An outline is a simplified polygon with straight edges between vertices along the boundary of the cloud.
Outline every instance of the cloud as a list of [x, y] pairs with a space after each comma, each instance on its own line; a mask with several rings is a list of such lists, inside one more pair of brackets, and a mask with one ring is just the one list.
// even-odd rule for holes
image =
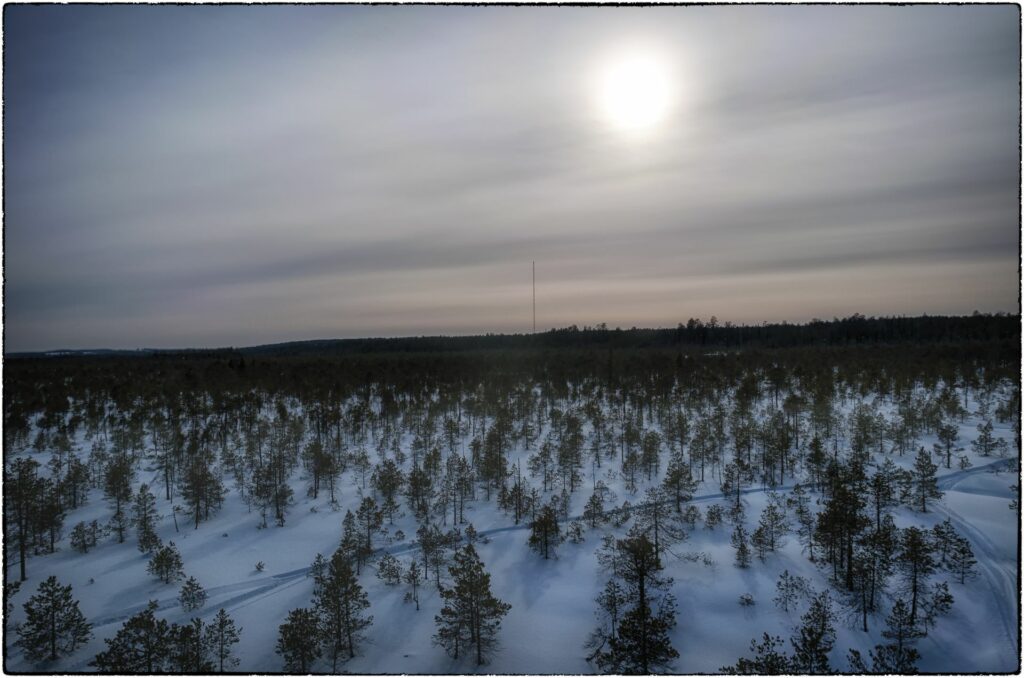
[[[737, 321], [796, 319], [858, 311], [872, 314], [1014, 309], [1017, 299], [1018, 11], [1011, 7], [682, 7], [630, 8], [15, 6], [8, 8], [5, 76], [7, 339], [10, 350], [81, 346], [184, 346], [336, 336], [523, 330], [530, 260], [539, 261], [546, 324], [591, 323], [669, 325], [702, 312]], [[593, 72], [608, 56], [640, 45], [672, 61], [682, 102], [657, 133], [644, 140], [625, 138], [600, 119], [593, 106]]]

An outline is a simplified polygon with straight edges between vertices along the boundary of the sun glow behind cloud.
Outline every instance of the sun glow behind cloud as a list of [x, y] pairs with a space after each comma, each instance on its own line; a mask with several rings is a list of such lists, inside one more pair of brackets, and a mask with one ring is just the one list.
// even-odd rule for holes
[[[754, 322], [848, 313], [940, 313], [1014, 309], [1016, 304], [1017, 184], [1017, 26], [1013, 7], [680, 7], [606, 8], [307, 6], [19, 6], [9, 7], [5, 70], [7, 349], [208, 345], [386, 333], [521, 331], [530, 327], [530, 261], [537, 260], [538, 327], [572, 324], [672, 325], [691, 316]], [[800, 285], [778, 287], [782, 272], [800, 278]]]

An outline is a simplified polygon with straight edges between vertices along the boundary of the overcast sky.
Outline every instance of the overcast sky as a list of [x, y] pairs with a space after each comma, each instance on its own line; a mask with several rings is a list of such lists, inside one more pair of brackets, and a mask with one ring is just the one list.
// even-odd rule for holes
[[[1014, 6], [854, 7], [746, 6], [630, 8], [513, 7], [6, 6], [4, 12], [5, 311], [6, 350], [244, 345], [315, 338], [530, 331], [532, 259], [537, 261], [537, 329], [569, 325], [674, 326], [692, 316], [748, 323], [838, 316], [1016, 311], [1018, 295], [1018, 8]], [[599, 103], [604, 73], [637, 53], [654, 60], [670, 81], [670, 102], [662, 119], [638, 133], [613, 122]]]

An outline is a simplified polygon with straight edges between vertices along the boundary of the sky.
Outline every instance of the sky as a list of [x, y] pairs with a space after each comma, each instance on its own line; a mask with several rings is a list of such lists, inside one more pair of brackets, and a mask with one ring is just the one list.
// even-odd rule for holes
[[1018, 310], [1019, 8], [1015, 6], [766, 6], [602, 7], [6, 5], [4, 9], [5, 350], [238, 346], [315, 338], [528, 332], [532, 329], [531, 262], [536, 262], [536, 328], [592, 325], [672, 327], [694, 316], [743, 323], [866, 315], [961, 314]]

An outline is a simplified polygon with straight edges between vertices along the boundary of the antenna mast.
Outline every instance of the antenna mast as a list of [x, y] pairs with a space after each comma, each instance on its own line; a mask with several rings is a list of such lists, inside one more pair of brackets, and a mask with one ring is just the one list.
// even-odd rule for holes
[[535, 264], [535, 260], [532, 263], [533, 295], [533, 333], [536, 333], [536, 285]]

